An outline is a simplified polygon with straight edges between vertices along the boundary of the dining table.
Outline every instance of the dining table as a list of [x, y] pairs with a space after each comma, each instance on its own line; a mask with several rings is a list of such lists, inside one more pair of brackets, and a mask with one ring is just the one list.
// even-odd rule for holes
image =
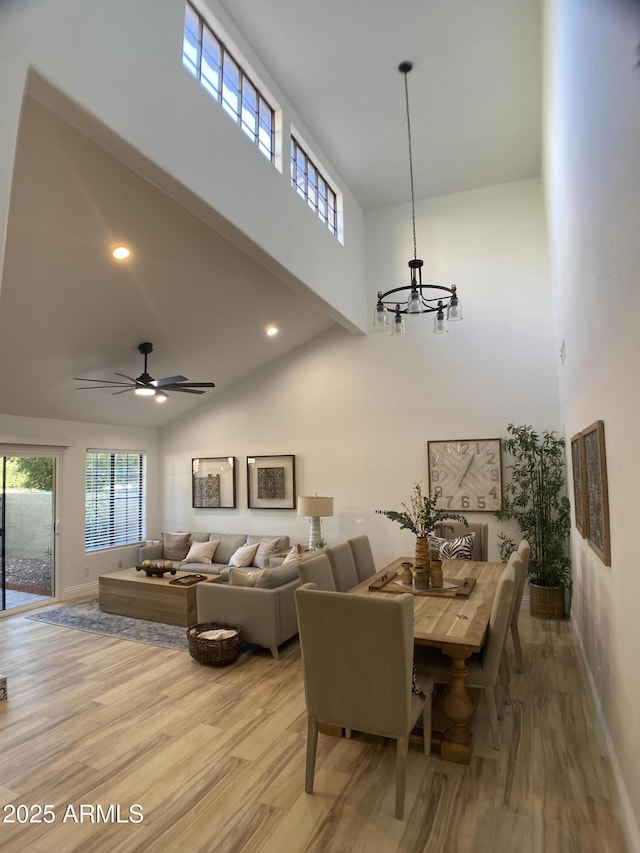
[[401, 582], [401, 568], [403, 563], [414, 563], [411, 557], [400, 557], [352, 589], [349, 594], [386, 596], [409, 592], [414, 597], [414, 645], [438, 648], [450, 658], [450, 682], [444, 701], [446, 728], [433, 743], [438, 746], [441, 759], [469, 765], [473, 751], [473, 738], [470, 727], [474, 706], [465, 683], [469, 671], [466, 662], [470, 655], [480, 652], [486, 639], [492, 607], [499, 579], [505, 568], [505, 563], [458, 560], [442, 561], [445, 588], [418, 590]]

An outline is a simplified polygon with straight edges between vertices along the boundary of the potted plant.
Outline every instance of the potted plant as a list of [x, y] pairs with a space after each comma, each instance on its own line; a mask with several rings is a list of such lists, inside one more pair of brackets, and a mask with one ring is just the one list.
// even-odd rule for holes
[[[510, 422], [507, 431], [508, 435], [503, 440], [503, 448], [513, 459], [507, 467], [511, 472], [510, 480], [504, 486], [502, 508], [496, 514], [498, 520], [515, 520], [524, 538], [529, 542], [531, 553], [528, 571], [530, 582], [530, 606], [532, 615], [544, 618], [563, 618], [565, 586], [570, 589], [570, 558], [567, 553], [570, 527], [570, 505], [566, 490], [564, 439], [553, 432], [545, 431], [538, 433], [529, 426], [516, 426]], [[501, 559], [506, 560], [515, 546], [512, 537], [499, 533]]]
[[410, 507], [402, 503], [403, 511], [399, 512], [394, 510], [376, 510], [376, 513], [383, 515], [392, 520], [400, 523], [401, 529], [408, 529], [416, 535], [416, 546], [415, 557], [416, 565], [430, 566], [428, 537], [442, 521], [450, 520], [459, 521], [467, 526], [467, 520], [463, 515], [455, 514], [436, 508], [437, 499], [423, 495], [421, 481], [415, 484], [410, 503]]

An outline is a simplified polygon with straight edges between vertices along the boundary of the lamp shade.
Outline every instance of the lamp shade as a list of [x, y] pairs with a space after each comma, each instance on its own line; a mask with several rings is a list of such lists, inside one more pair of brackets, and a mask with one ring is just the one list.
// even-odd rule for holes
[[329, 517], [333, 516], [333, 497], [325, 497], [324, 496], [298, 496], [297, 503], [297, 515], [313, 518], [311, 517]]

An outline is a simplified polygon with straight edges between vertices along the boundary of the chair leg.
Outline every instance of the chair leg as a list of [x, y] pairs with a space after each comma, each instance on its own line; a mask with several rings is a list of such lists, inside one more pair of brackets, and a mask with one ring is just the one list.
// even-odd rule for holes
[[318, 733], [319, 724], [317, 720], [308, 715], [307, 740], [306, 770], [305, 783], [305, 793], [313, 793]]
[[408, 750], [408, 737], [397, 738], [396, 771], [396, 804], [395, 817], [402, 820], [404, 813], [405, 790], [406, 778], [406, 770]]
[[423, 730], [424, 752], [425, 755], [429, 756], [431, 752], [431, 738], [432, 716], [432, 695], [428, 693], [423, 710]]
[[495, 692], [493, 687], [485, 687], [485, 694], [487, 701], [489, 711], [489, 715], [493, 738], [493, 745], [496, 750], [500, 750], [501, 746], [501, 741], [499, 728]]
[[504, 650], [501, 658], [499, 670], [499, 677], [502, 690], [502, 697], [505, 704], [510, 705], [511, 701], [509, 685], [510, 680], [508, 664], [505, 651]]
[[517, 624], [511, 626], [511, 631], [514, 649], [516, 664], [516, 668], [518, 672], [523, 672], [522, 651], [518, 628]]

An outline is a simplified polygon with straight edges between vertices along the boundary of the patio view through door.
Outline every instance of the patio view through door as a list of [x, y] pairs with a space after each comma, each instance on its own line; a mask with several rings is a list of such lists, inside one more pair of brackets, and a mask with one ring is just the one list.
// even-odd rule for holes
[[56, 453], [18, 452], [10, 454], [0, 456], [0, 610], [7, 610], [27, 604], [45, 600], [55, 595], [56, 477], [59, 459]]

